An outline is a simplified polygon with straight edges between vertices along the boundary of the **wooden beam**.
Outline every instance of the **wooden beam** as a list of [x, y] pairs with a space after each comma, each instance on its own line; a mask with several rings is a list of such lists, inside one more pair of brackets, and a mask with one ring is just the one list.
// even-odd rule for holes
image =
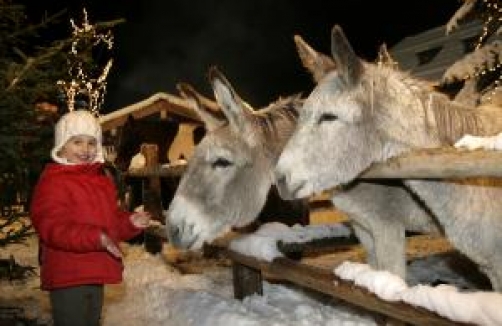
[[154, 167], [147, 167], [140, 169], [129, 170], [123, 174], [127, 177], [135, 177], [140, 178], [153, 176], [164, 177], [177, 177], [182, 175], [186, 169], [186, 164], [181, 165], [175, 165], [167, 167], [158, 166]]
[[390, 159], [386, 162], [374, 164], [358, 178], [363, 179], [383, 179], [387, 178], [410, 179], [428, 179], [451, 178], [478, 177], [488, 176], [495, 177], [502, 177], [502, 151], [493, 151], [481, 150], [469, 151], [452, 148], [442, 148], [438, 149], [425, 149], [412, 152]]
[[[488, 176], [497, 177], [502, 177], [502, 151], [489, 151], [485, 150], [465, 151], [452, 148], [441, 148], [437, 149], [425, 149], [412, 152], [390, 159], [385, 162], [373, 164], [367, 171], [361, 174], [358, 178], [363, 179], [425, 179], [458, 178]], [[183, 174], [187, 165], [180, 165], [163, 168], [150, 168], [127, 172], [127, 176], [134, 177], [141, 177], [148, 176], [153, 174], [161, 176], [179, 176]]]
[[339, 298], [347, 302], [373, 312], [415, 325], [440, 325], [468, 325], [464, 323], [454, 322], [425, 309], [407, 304], [403, 302], [392, 302], [381, 299], [374, 294], [363, 288], [357, 286], [352, 283], [341, 279], [334, 274], [332, 270], [324, 269], [299, 263], [289, 259], [280, 257], [275, 259], [269, 263], [250, 256], [243, 255], [234, 251], [227, 250], [225, 254], [233, 261], [244, 265], [278, 279], [286, 280], [313, 290]]

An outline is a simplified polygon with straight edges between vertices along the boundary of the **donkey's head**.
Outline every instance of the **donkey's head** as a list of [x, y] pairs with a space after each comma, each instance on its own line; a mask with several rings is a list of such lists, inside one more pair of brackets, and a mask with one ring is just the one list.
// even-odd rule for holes
[[[298, 124], [292, 136], [283, 151], [276, 167], [276, 175], [279, 191], [284, 198], [296, 197], [301, 198], [350, 182], [373, 162], [381, 159], [386, 149], [382, 138], [380, 120], [373, 118], [373, 111], [377, 99], [373, 98], [373, 82], [369, 71], [375, 66], [364, 61], [357, 56], [338, 25], [332, 29], [331, 40], [332, 64], [326, 65], [324, 60], [305, 58], [303, 62], [311, 62], [316, 68], [309, 67], [315, 74], [318, 84], [305, 101], [299, 112]], [[392, 68], [381, 67], [391, 72]], [[305, 56], [310, 54], [306, 51]]]
[[265, 141], [256, 124], [254, 112], [237, 94], [222, 74], [213, 67], [209, 73], [210, 81], [221, 112], [211, 110], [201, 103], [196, 93], [189, 86], [181, 86], [182, 92], [193, 100], [195, 109], [205, 124], [207, 133], [195, 149], [193, 155], [189, 160], [187, 169], [180, 182], [175, 196], [170, 205], [166, 221], [169, 239], [173, 245], [183, 248], [196, 249], [201, 247], [204, 242], [210, 241], [226, 232], [233, 226], [242, 226], [251, 222], [257, 217], [265, 202], [272, 183], [272, 174], [274, 161], [263, 148]]

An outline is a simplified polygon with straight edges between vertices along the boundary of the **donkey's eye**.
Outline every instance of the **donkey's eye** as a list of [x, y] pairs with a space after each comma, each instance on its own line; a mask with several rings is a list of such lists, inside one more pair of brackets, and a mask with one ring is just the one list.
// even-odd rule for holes
[[318, 122], [318, 124], [320, 124], [324, 122], [327, 122], [334, 121], [338, 120], [338, 116], [334, 114], [330, 113], [324, 113], [319, 117]]
[[232, 162], [224, 158], [218, 158], [212, 163], [212, 167], [215, 168], [224, 168], [229, 166], [232, 165]]

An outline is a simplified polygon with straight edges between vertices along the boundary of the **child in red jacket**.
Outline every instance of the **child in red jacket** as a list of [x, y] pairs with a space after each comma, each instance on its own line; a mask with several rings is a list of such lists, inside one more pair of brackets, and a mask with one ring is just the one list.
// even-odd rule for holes
[[114, 183], [103, 171], [103, 150], [101, 142], [102, 134], [100, 125], [96, 118], [88, 111], [79, 110], [70, 112], [61, 117], [55, 127], [55, 145], [51, 153], [54, 163], [49, 163], [45, 168], [34, 191], [30, 211], [31, 218], [40, 240], [41, 278], [42, 289], [49, 291], [53, 317], [55, 326], [99, 325], [103, 302], [104, 284], [121, 283], [123, 267], [119, 242], [133, 238], [149, 225], [150, 214], [143, 212], [131, 213], [120, 210], [117, 203], [117, 196]]

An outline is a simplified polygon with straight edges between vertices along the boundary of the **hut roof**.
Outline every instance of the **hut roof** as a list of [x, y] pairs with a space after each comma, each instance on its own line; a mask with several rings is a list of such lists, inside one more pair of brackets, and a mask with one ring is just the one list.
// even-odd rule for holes
[[187, 99], [170, 94], [161, 92], [159, 92], [144, 100], [104, 115], [99, 118], [103, 131], [111, 130], [121, 126], [126, 122], [129, 115], [131, 115], [136, 119], [142, 118], [156, 114], [174, 115], [182, 119], [190, 121], [194, 123], [201, 123], [199, 116], [193, 108], [191, 102]]

